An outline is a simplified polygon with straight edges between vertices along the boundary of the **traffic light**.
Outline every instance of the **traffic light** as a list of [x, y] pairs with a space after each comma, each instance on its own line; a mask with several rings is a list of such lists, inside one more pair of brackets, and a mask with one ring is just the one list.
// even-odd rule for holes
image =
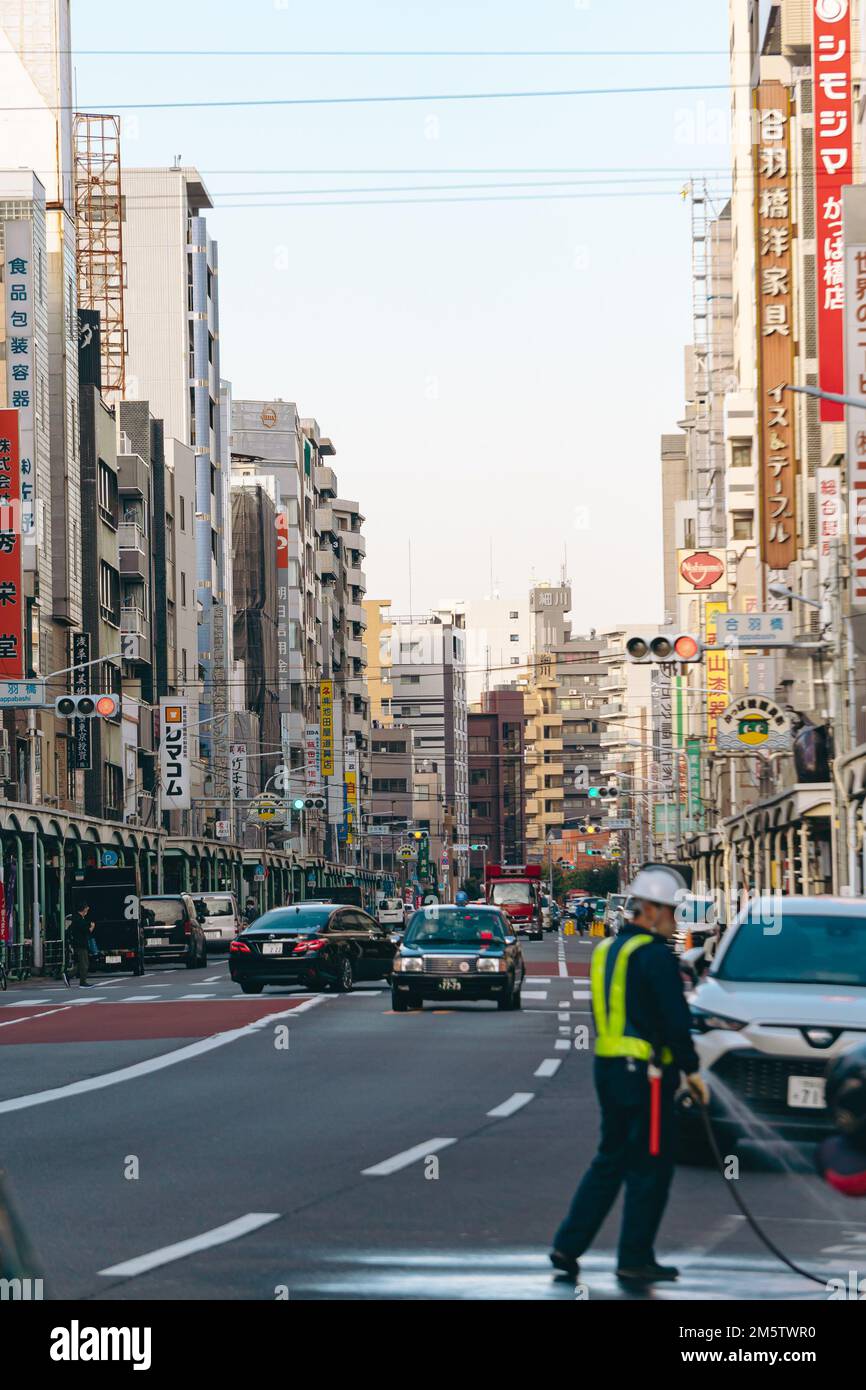
[[296, 797], [293, 801], [292, 805], [294, 810], [299, 811], [303, 810], [305, 805], [304, 798]]
[[424, 830], [417, 830], [413, 832], [413, 838], [417, 841], [427, 840], [429, 837], [428, 832]]
[[607, 786], [598, 788], [599, 797], [610, 802], [615, 801], [619, 795], [619, 788], [615, 783], [611, 782]]
[[120, 696], [112, 694], [81, 694], [60, 696], [55, 699], [55, 714], [59, 717], [68, 719], [98, 717], [108, 719], [116, 717], [120, 710]]
[[304, 799], [302, 804], [304, 809], [311, 810], [311, 809], [320, 810], [324, 809], [326, 804], [324, 796], [312, 796]]
[[625, 648], [629, 660], [637, 664], [672, 662], [694, 663], [702, 659], [703, 649], [700, 639], [689, 633], [672, 631], [660, 633], [653, 637], [646, 638], [636, 636], [627, 640]]

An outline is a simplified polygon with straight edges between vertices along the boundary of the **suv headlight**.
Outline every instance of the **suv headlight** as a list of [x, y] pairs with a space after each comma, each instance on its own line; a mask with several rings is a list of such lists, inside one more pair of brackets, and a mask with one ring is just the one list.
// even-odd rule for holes
[[419, 957], [408, 957], [396, 956], [393, 962], [393, 969], [398, 972], [419, 972], [423, 971], [423, 959]]
[[502, 968], [502, 962], [500, 958], [492, 958], [482, 957], [478, 959], [476, 964], [478, 972], [491, 973], [499, 972]]
[[746, 1026], [746, 1022], [692, 1006], [690, 1011], [692, 1022], [692, 1031], [701, 1033], [716, 1030], [726, 1030], [737, 1031], [741, 1030]]

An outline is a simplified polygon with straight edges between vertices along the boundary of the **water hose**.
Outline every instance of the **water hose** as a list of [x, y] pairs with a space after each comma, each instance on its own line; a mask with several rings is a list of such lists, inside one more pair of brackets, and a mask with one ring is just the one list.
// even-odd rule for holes
[[720, 1152], [709, 1114], [709, 1108], [689, 1095], [683, 1098], [681, 1103], [685, 1109], [698, 1104], [707, 1140], [716, 1165], [726, 1185], [731, 1191], [735, 1202], [755, 1235], [775, 1257], [800, 1277], [827, 1288], [827, 1276], [819, 1276], [804, 1269], [789, 1258], [771, 1239], [762, 1229], [748, 1207], [738, 1190], [736, 1183], [730, 1181], [725, 1174], [724, 1160]]

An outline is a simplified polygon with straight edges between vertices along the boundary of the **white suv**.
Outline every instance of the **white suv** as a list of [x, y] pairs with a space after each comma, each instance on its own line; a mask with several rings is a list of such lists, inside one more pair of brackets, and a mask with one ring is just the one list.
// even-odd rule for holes
[[[830, 1128], [824, 1094], [826, 1069], [831, 1061], [850, 1046], [866, 1041], [866, 899], [833, 897], [800, 898], [777, 895], [756, 900], [740, 914], [723, 938], [708, 973], [690, 995], [694, 1039], [713, 1097], [713, 1124], [742, 1136], [753, 1116], [785, 1138], [808, 1141], [822, 1137]], [[767, 1139], [766, 1129], [759, 1126], [752, 1134], [759, 1144]], [[696, 1136], [686, 1120], [685, 1149]]]

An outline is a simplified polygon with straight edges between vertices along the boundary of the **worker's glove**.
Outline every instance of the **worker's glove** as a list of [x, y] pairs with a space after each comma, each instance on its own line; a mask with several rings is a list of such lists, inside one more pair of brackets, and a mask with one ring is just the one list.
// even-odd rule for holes
[[686, 1077], [686, 1083], [690, 1094], [695, 1101], [705, 1107], [709, 1106], [710, 1096], [710, 1091], [707, 1084], [699, 1073], [694, 1073]]

